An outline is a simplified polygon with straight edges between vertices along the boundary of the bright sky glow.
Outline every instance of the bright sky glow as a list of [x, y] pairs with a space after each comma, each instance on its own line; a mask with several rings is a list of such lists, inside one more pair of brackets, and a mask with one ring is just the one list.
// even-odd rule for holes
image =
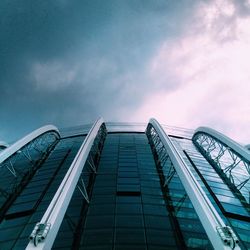
[[[135, 116], [142, 120], [146, 120], [149, 116], [156, 116], [161, 122], [179, 126], [195, 128], [203, 124], [219, 130], [236, 139], [247, 142], [250, 137], [250, 103], [249, 99], [250, 91], [250, 72], [249, 68], [250, 48], [250, 18], [241, 18], [235, 17], [229, 21], [223, 19], [229, 16], [232, 17], [236, 11], [231, 1], [215, 1], [208, 4], [200, 4], [195, 11], [195, 18], [193, 23], [189, 25], [189, 30], [181, 37], [171, 43], [167, 42], [163, 44], [154, 58], [153, 58], [149, 67], [153, 79], [167, 82], [169, 76], [164, 73], [171, 68], [171, 79], [174, 78], [177, 82], [181, 83], [181, 87], [171, 92], [163, 92], [157, 93], [146, 99], [137, 112]], [[222, 27], [217, 30], [211, 27]]]

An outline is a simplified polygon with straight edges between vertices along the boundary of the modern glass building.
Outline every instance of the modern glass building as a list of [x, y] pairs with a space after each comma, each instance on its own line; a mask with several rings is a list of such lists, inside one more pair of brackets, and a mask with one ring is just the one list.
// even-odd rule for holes
[[101, 250], [132, 249], [136, 250], [187, 249], [250, 249], [250, 150], [211, 128], [201, 127], [194, 131], [180, 128], [161, 125], [153, 118], [146, 124], [105, 123], [101, 118], [93, 124], [58, 130], [55, 126], [48, 125], [34, 131], [12, 145], [5, 143], [0, 144], [0, 249], [68, 249]]

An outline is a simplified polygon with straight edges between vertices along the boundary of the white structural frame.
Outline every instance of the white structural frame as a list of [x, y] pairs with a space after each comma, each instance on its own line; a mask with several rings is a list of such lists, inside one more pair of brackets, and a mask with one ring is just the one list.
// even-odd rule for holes
[[39, 225], [43, 225], [41, 237], [42, 241], [35, 245], [34, 240], [32, 238], [26, 248], [27, 250], [36, 249], [41, 249], [46, 250], [51, 249], [58, 232], [63, 219], [69, 204], [74, 191], [76, 187], [78, 182], [84, 166], [89, 154], [95, 139], [101, 126], [104, 122], [102, 118], [99, 118], [93, 125], [88, 134], [84, 140], [77, 154], [67, 172], [59, 187], [41, 220], [34, 229], [34, 233], [39, 233]]
[[8, 158], [20, 150], [26, 145], [38, 137], [48, 132], [55, 132], [57, 139], [61, 138], [60, 137], [60, 133], [56, 126], [50, 125], [46, 125], [32, 132], [16, 142], [7, 148], [0, 152], [0, 164], [6, 160]]
[[195, 131], [193, 136], [194, 138], [196, 134], [201, 133], [207, 134], [215, 138], [223, 143], [232, 149], [239, 155], [246, 159], [246, 160], [250, 161], [250, 153], [247, 149], [247, 148], [241, 145], [225, 135], [211, 128], [207, 127], [198, 127]]
[[[233, 248], [226, 244], [223, 240], [222, 234], [224, 229], [228, 228], [210, 201], [207, 196], [187, 165], [169, 137], [165, 132], [157, 120], [152, 118], [149, 122], [158, 134], [161, 140], [161, 141], [168, 153], [172, 163], [184, 187], [203, 226], [205, 230], [210, 241], [215, 249], [221, 249], [228, 250]], [[232, 239], [234, 244], [234, 249], [236, 250], [240, 249], [237, 240]], [[229, 229], [232, 233], [232, 235], [235, 235], [230, 227]]]
[[[249, 196], [250, 188], [249, 184], [250, 176], [250, 151], [245, 147], [241, 145], [224, 135], [210, 128], [206, 127], [201, 127], [196, 129], [192, 139], [193, 142], [198, 149], [208, 161], [210, 161], [213, 166], [218, 173], [228, 184], [228, 185], [232, 185], [232, 188], [235, 188], [241, 193], [242, 197], [238, 197], [240, 200], [245, 199], [244, 203], [245, 202], [249, 204]], [[226, 154], [230, 159], [227, 163], [223, 162], [223, 158]]]

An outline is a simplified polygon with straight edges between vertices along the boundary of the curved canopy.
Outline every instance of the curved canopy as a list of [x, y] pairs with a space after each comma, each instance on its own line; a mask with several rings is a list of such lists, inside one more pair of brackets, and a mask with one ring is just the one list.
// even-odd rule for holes
[[201, 134], [206, 134], [216, 139], [226, 146], [231, 148], [233, 151], [247, 160], [250, 161], [250, 154], [248, 150], [247, 149], [225, 135], [211, 128], [207, 127], [200, 127], [196, 129], [194, 133], [193, 138], [194, 139], [196, 135]]
[[58, 128], [52, 125], [46, 125], [32, 132], [16, 142], [1, 152], [0, 153], [0, 164], [12, 155], [18, 151], [27, 144], [36, 138], [42, 135], [43, 134], [50, 132], [54, 132], [57, 137], [60, 138], [60, 134]]
[[[45, 225], [49, 227], [49, 232], [46, 238], [38, 245], [34, 247], [33, 241], [35, 237], [32, 232], [29, 244], [26, 249], [51, 249], [52, 246], [61, 224], [74, 191], [76, 187], [80, 177], [86, 161], [91, 150], [95, 140], [97, 137], [100, 130], [104, 124], [103, 118], [99, 118], [93, 125], [88, 134], [84, 140], [78, 152], [70, 166], [66, 174], [54, 196], [41, 220], [39, 224]], [[85, 192], [86, 189], [84, 185]]]
[[[217, 227], [223, 228], [225, 227], [225, 223], [217, 212], [213, 205], [210, 201], [200, 185], [187, 165], [182, 157], [169, 137], [165, 132], [156, 119], [150, 119], [148, 127], [146, 132], [150, 133], [152, 127], [158, 135], [169, 156], [170, 159], [178, 175], [185, 190], [188, 195], [201, 222], [211, 242], [215, 249], [232, 249], [227, 246], [222, 241], [217, 231]], [[234, 249], [240, 249], [237, 244]]]

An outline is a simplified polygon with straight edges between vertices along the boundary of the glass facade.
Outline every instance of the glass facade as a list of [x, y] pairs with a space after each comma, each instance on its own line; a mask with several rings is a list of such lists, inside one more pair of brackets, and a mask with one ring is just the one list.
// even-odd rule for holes
[[24, 249], [27, 245], [29, 237], [35, 225], [42, 217], [60, 184], [70, 164], [73, 160], [82, 142], [83, 138], [82, 136], [78, 137], [61, 139], [51, 151], [30, 180], [9, 207], [2, 220], [0, 226], [0, 249]]
[[[190, 199], [169, 157], [164, 164], [164, 169], [154, 146], [145, 132], [146, 124], [106, 123], [107, 133], [102, 146], [94, 155], [88, 157], [80, 177], [78, 184], [75, 188], [52, 247], [52, 249], [140, 249], [150, 250], [173, 249], [214, 249], [212, 245]], [[0, 199], [1, 203], [0, 218], [0, 249], [25, 249], [29, 242], [29, 237], [35, 226], [41, 219], [46, 211], [92, 125], [86, 125], [63, 129], [60, 138], [47, 148], [46, 154], [35, 155], [36, 161], [32, 163], [32, 171], [27, 178], [17, 172], [18, 188], [8, 191], [8, 184], [5, 177], [6, 173], [12, 175], [8, 169], [0, 178], [1, 186]], [[243, 249], [250, 249], [250, 224], [249, 205], [242, 202], [232, 189], [215, 170], [213, 166], [206, 160], [192, 142], [192, 135], [194, 131], [170, 126], [162, 126], [185, 162], [225, 223], [233, 229], [240, 241], [239, 245]], [[28, 165], [26, 160], [20, 161], [16, 164], [20, 170]], [[86, 189], [88, 199], [83, 195], [81, 181]], [[2, 163], [0, 171], [5, 167]], [[9, 192], [7, 198], [5, 190]]]
[[250, 249], [250, 208], [249, 204], [245, 204], [245, 199], [242, 201], [234, 190], [228, 186], [226, 181], [223, 179], [195, 147], [191, 141], [187, 140], [181, 140], [175, 139], [177, 143], [181, 144], [181, 149], [185, 155], [184, 158], [193, 170], [197, 173], [199, 181], [204, 185], [204, 189], [206, 189], [208, 196], [215, 205], [219, 213], [221, 213], [225, 220], [237, 233], [242, 242], [243, 248]]

